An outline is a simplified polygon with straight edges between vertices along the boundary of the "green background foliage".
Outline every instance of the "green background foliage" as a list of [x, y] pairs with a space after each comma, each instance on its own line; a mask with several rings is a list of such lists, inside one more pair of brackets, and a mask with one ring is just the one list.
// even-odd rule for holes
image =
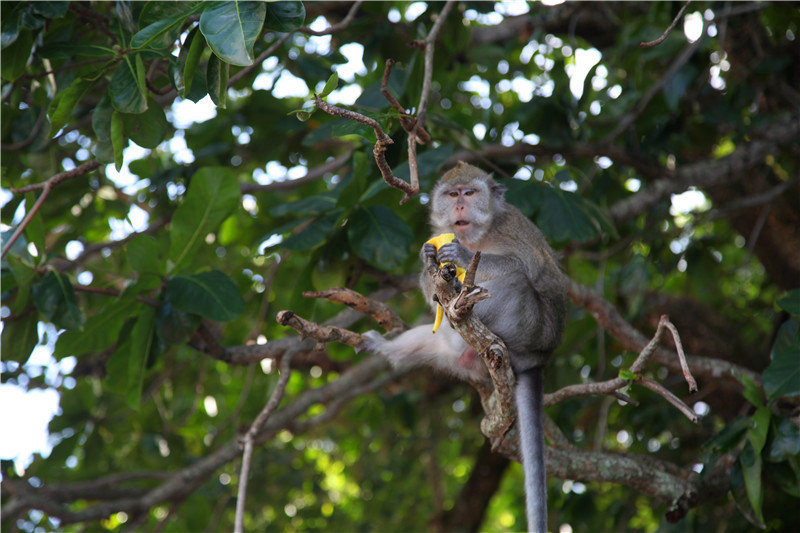
[[[456, 2], [436, 41], [427, 128], [433, 141], [417, 149], [421, 195], [400, 206], [402, 194], [383, 183], [373, 157], [374, 130], [313, 109], [313, 92], [377, 120], [394, 141], [385, 154], [395, 176], [409, 180], [407, 136], [379, 89], [387, 57], [397, 60], [388, 87], [413, 116], [423, 91], [424, 51], [405, 44], [428, 35], [444, 3], [365, 2], [347, 19], [351, 4], [338, 2], [2, 2], [2, 380], [5, 385], [58, 391], [61, 408], [48, 427], [53, 448], [28, 465], [3, 459], [3, 528], [31, 531], [225, 531], [233, 529], [240, 461], [236, 453], [199, 475], [191, 468], [226, 450], [256, 417], [276, 386], [280, 353], [296, 334], [274, 320], [282, 308], [319, 323], [341, 313], [343, 306], [301, 296], [304, 291], [346, 286], [365, 294], [408, 284], [418, 268], [417, 250], [427, 238], [427, 194], [440, 173], [461, 158], [484, 168], [507, 186], [507, 199], [538, 224], [558, 252], [568, 276], [608, 302], [622, 321], [650, 337], [661, 314], [670, 314], [692, 359], [701, 392], [689, 398], [683, 378], [659, 359], [644, 371], [702, 414], [695, 426], [661, 397], [634, 383], [631, 340], [587, 303], [572, 302], [567, 332], [547, 375], [547, 390], [624, 376], [637, 406], [589, 395], [570, 399], [546, 409], [570, 443], [584, 450], [651, 455], [696, 481], [698, 506], [673, 525], [665, 517], [673, 506], [610, 476], [548, 479], [551, 531], [701, 531], [800, 530], [796, 509], [800, 492], [800, 326], [799, 48], [800, 11], [779, 3], [691, 3], [686, 15], [706, 22], [699, 40], [689, 43], [680, 24], [660, 45], [644, 48], [673, 22], [681, 3], [531, 5], [524, 14], [508, 14], [508, 4]], [[480, 431], [481, 403], [470, 387], [423, 370], [356, 392], [341, 403], [330, 397], [311, 402], [254, 449], [244, 527], [253, 531], [323, 531], [520, 530], [523, 524], [520, 465], [489, 453]], [[296, 357], [278, 418], [316, 392], [329, 390], [370, 357], [333, 342], [318, 351], [310, 344]], [[430, 317], [419, 293], [408, 289], [388, 302], [408, 324]], [[216, 109], [212, 119], [181, 124], [175, 104], [209, 97]], [[278, 91], [283, 78], [303, 80], [308, 89], [289, 97]], [[358, 45], [365, 68], [345, 74], [353, 46]], [[595, 60], [580, 86], [574, 69], [593, 53]], [[168, 498], [147, 499], [161, 484], [179, 483]], [[688, 192], [696, 202], [682, 211], [673, 196]], [[365, 317], [349, 327], [359, 333], [377, 326]], [[316, 30], [343, 21], [330, 37], [313, 37]], [[81, 517], [100, 503], [110, 504], [103, 516]], [[33, 350], [53, 355], [44, 367]]]

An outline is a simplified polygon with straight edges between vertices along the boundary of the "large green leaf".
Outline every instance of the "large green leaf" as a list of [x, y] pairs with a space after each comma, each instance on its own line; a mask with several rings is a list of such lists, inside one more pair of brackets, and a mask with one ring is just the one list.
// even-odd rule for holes
[[303, 3], [299, 1], [279, 1], [267, 3], [267, 10], [265, 26], [270, 29], [285, 33], [294, 31], [303, 26], [306, 13]]
[[217, 270], [195, 274], [180, 274], [171, 278], [167, 284], [165, 299], [177, 310], [199, 315], [218, 321], [229, 321], [240, 315], [244, 310], [244, 303], [237, 287], [227, 275]]
[[178, 91], [182, 95], [189, 93], [194, 78], [195, 72], [201, 56], [206, 47], [206, 41], [198, 27], [195, 27], [188, 35], [181, 48], [177, 62], [178, 78]]
[[76, 78], [68, 88], [57, 93], [49, 106], [48, 113], [50, 120], [52, 133], [56, 133], [69, 122], [76, 104], [81, 100], [88, 90], [92, 87], [93, 83], [82, 78]]
[[166, 118], [163, 108], [152, 98], [148, 98], [147, 110], [142, 113], [136, 114], [125, 113], [121, 114], [124, 127], [124, 133], [139, 146], [151, 149], [156, 148], [164, 139], [169, 129], [169, 124]]
[[50, 271], [37, 283], [33, 285], [32, 294], [35, 305], [45, 318], [60, 328], [69, 329], [82, 329], [84, 322], [84, 316], [77, 304], [72, 284], [66, 275]]
[[148, 360], [155, 347], [156, 339], [155, 321], [156, 317], [156, 309], [147, 305], [138, 318], [131, 332], [128, 359], [128, 387], [126, 397], [127, 404], [134, 409], [138, 409], [141, 401], [141, 397]]
[[[543, 186], [537, 186], [535, 195], [526, 199], [535, 203], [538, 209], [537, 223], [542, 231], [551, 239], [557, 241], [584, 241], [595, 237], [604, 232], [612, 232], [613, 226], [596, 206], [575, 193], [555, 188]], [[512, 205], [519, 200], [512, 195], [507, 198]]]
[[38, 323], [38, 315], [34, 312], [28, 312], [14, 320], [4, 320], [2, 335], [2, 355], [4, 361], [13, 361], [23, 364], [27, 361], [38, 342], [39, 338], [37, 329]]
[[111, 346], [117, 341], [120, 330], [124, 322], [128, 317], [136, 315], [142, 305], [134, 300], [120, 300], [109, 304], [96, 314], [88, 318], [82, 331], [67, 331], [60, 335], [55, 347], [55, 353], [58, 358], [69, 356], [76, 356], [105, 349]]
[[130, 242], [127, 246], [127, 258], [130, 266], [139, 276], [146, 273], [159, 274], [165, 274], [165, 269], [164, 264], [160, 256], [161, 252], [158, 241], [154, 237], [147, 235], [139, 235]]
[[777, 301], [778, 306], [789, 313], [800, 318], [800, 289], [796, 289], [791, 291], [790, 291], [780, 298]]
[[331, 209], [336, 206], [336, 202], [337, 195], [334, 191], [321, 194], [310, 196], [296, 201], [279, 204], [271, 208], [269, 212], [271, 216], [278, 217], [284, 216], [288, 214], [292, 214], [297, 216], [302, 215], [318, 214]]
[[25, 72], [26, 67], [31, 51], [33, 44], [33, 33], [29, 30], [22, 30], [15, 41], [8, 47], [3, 49], [0, 59], [0, 74], [5, 81], [13, 82]]
[[409, 248], [413, 242], [413, 234], [409, 226], [390, 209], [384, 206], [377, 205], [366, 208], [358, 208], [348, 223], [348, 238], [353, 249], [361, 258], [382, 269], [390, 270], [398, 267], [408, 258]]
[[131, 41], [131, 46], [135, 48], [141, 48], [149, 45], [158, 48], [166, 48], [174, 42], [183, 23], [189, 16], [198, 12], [204, 7], [203, 2], [148, 2], [142, 9], [139, 18], [139, 26], [141, 30], [134, 35]]
[[224, 109], [227, 104], [227, 88], [229, 64], [221, 61], [215, 54], [212, 54], [207, 65], [207, 87], [208, 93], [213, 103], [219, 107]]
[[69, 2], [61, 1], [37, 1], [31, 3], [31, 7], [34, 12], [42, 16], [50, 19], [61, 18], [65, 16], [69, 9]]
[[776, 425], [776, 430], [768, 448], [767, 459], [772, 462], [778, 462], [785, 461], [800, 454], [800, 430], [789, 418], [782, 418]]
[[113, 107], [123, 113], [141, 113], [147, 110], [147, 104], [145, 74], [141, 54], [126, 54], [113, 74], [110, 84], [109, 91]]
[[101, 141], [111, 141], [111, 118], [114, 111], [108, 92], [106, 92], [95, 107], [92, 113], [92, 127], [98, 140]]
[[228, 63], [241, 66], [247, 66], [252, 64], [254, 60], [253, 48], [256, 39], [260, 33], [263, 26], [267, 9], [263, 2], [254, 2], [226, 1], [224, 2], [215, 2], [206, 8], [200, 18], [200, 29], [209, 45], [217, 56]]
[[769, 403], [782, 396], [800, 396], [800, 345], [796, 344], [792, 346], [776, 349], [773, 353], [773, 359], [770, 365], [764, 371], [762, 375], [762, 381], [767, 397]]
[[123, 151], [126, 145], [124, 134], [124, 126], [121, 112], [114, 110], [111, 116], [110, 127], [110, 139], [113, 151], [113, 158], [116, 170], [120, 171], [123, 164]]
[[201, 315], [189, 313], [175, 309], [169, 300], [162, 303], [158, 310], [157, 317], [157, 332], [160, 339], [166, 344], [180, 344], [185, 343], [190, 336], [196, 331], [202, 319]]
[[170, 235], [171, 241], [169, 257], [173, 264], [170, 272], [179, 268], [190, 260], [207, 235], [216, 229], [219, 225], [239, 204], [240, 191], [236, 178], [226, 167], [204, 167], [193, 175], [184, 203], [176, 210], [172, 219]]
[[290, 250], [294, 250], [298, 251], [311, 249], [326, 241], [333, 235], [337, 228], [337, 224], [344, 211], [343, 209], [333, 209], [315, 220], [301, 231], [291, 236], [282, 242], [280, 246]]

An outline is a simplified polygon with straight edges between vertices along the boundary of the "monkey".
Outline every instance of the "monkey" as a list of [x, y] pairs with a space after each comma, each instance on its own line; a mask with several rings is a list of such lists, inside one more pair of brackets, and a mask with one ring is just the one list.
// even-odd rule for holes
[[[465, 269], [476, 251], [482, 252], [474, 283], [487, 289], [492, 297], [476, 304], [473, 309], [481, 321], [506, 344], [516, 379], [515, 395], [523, 468], [525, 475], [526, 510], [529, 531], [543, 533], [547, 532], [546, 485], [542, 417], [543, 389], [543, 369], [554, 350], [560, 345], [567, 314], [566, 279], [550, 246], [537, 226], [504, 198], [506, 188], [481, 169], [460, 161], [456, 166], [444, 174], [432, 191], [430, 217], [433, 234], [455, 233], [455, 240], [436, 249], [432, 244], [425, 244], [419, 253], [423, 264], [451, 262]], [[362, 348], [386, 356], [394, 366], [429, 366], [469, 382], [491, 386], [491, 380], [483, 360], [446, 321], [434, 335], [430, 324], [412, 328], [392, 340], [386, 340], [376, 332], [368, 332]], [[424, 267], [419, 281], [426, 301], [433, 306], [433, 282]]]

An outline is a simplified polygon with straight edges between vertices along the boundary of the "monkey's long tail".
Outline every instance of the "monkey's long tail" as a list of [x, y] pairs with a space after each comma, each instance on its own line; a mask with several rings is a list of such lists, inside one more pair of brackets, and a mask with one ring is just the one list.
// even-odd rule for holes
[[529, 533], [547, 533], [547, 497], [542, 414], [543, 392], [543, 370], [537, 367], [517, 374], [516, 399], [523, 467], [525, 480], [526, 511]]

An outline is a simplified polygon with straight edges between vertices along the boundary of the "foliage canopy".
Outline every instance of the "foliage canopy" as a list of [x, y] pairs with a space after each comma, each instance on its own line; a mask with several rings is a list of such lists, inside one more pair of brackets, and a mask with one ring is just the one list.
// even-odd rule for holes
[[[682, 5], [670, 3], [569, 3], [553, 6], [479, 2], [414, 2], [118, 2], [2, 2], [2, 18], [3, 384], [57, 390], [61, 409], [48, 426], [54, 448], [28, 465], [2, 461], [4, 528], [30, 530], [228, 531], [234, 526], [241, 462], [241, 438], [276, 391], [286, 387], [280, 404], [257, 434], [243, 519], [246, 530], [518, 530], [524, 523], [520, 468], [489, 449], [480, 432], [480, 399], [469, 387], [423, 371], [390, 373], [385, 362], [336, 342], [320, 345], [275, 322], [279, 310], [361, 332], [376, 327], [372, 319], [302, 292], [345, 286], [388, 302], [408, 324], [427, 317], [426, 305], [414, 290], [418, 248], [427, 239], [426, 194], [442, 170], [463, 159], [491, 171], [508, 186], [507, 198], [535, 221], [558, 251], [572, 283], [568, 332], [547, 374], [547, 391], [621, 377], [638, 406], [586, 394], [552, 402], [548, 455], [550, 527], [584, 531], [800, 530], [796, 509], [800, 491], [800, 180], [799, 11], [779, 3], [693, 3], [662, 42], [643, 48], [667, 29]], [[420, 195], [400, 206], [401, 193], [384, 184], [372, 150], [378, 138], [372, 127], [315, 109], [313, 93], [374, 120], [393, 138], [384, 155], [394, 177], [411, 180], [405, 118], [419, 118], [432, 140], [416, 147]], [[669, 340], [640, 375], [628, 369], [665, 313], [677, 327], [701, 392], [690, 398]], [[700, 414], [698, 425], [640, 383], [659, 382]], [[396, 60], [387, 87], [409, 113], [401, 113], [380, 93], [385, 61]], [[186, 121], [185, 105], [210, 98], [214, 117]], [[427, 57], [423, 41], [441, 23]]]

